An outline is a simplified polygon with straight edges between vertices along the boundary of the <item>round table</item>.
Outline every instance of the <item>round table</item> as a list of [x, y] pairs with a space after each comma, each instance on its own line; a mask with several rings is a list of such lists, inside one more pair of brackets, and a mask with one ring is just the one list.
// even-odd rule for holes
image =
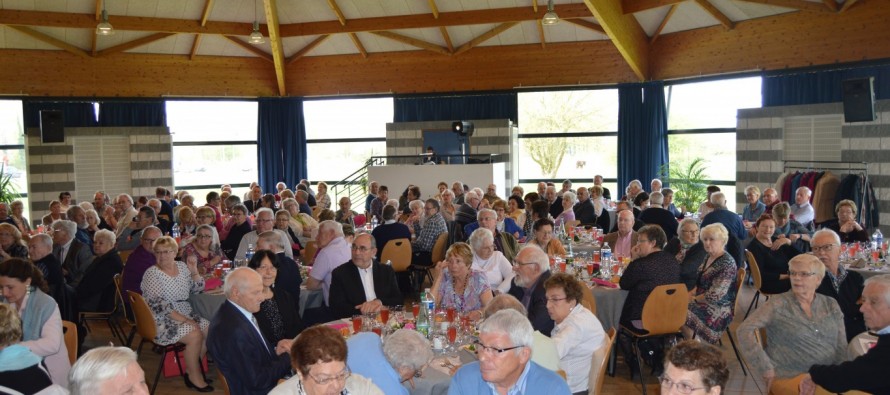
[[[190, 295], [189, 301], [194, 311], [202, 317], [211, 320], [226, 299], [224, 294], [220, 292], [207, 292]], [[311, 290], [301, 287], [300, 296], [299, 313], [301, 316], [306, 308], [320, 307], [323, 303], [323, 295], [321, 289], [315, 290]]]
[[607, 331], [611, 328], [619, 329], [619, 322], [624, 303], [628, 295], [628, 291], [617, 288], [611, 288], [603, 286], [596, 286], [591, 288], [596, 304], [597, 309], [596, 316], [600, 321], [605, 331]]
[[884, 274], [890, 274], [890, 265], [886, 264], [880, 269], [876, 269], [870, 266], [861, 269], [857, 268], [848, 268], [848, 270], [856, 272], [860, 274], [865, 279], [874, 276]]

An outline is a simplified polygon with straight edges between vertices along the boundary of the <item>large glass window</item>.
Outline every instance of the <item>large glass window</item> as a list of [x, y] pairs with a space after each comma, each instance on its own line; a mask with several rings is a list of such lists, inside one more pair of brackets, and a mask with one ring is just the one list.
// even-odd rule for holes
[[[27, 217], [30, 209], [27, 197], [28, 185], [26, 158], [24, 147], [24, 127], [22, 101], [18, 100], [0, 100], [0, 158], [4, 173], [9, 175], [9, 182], [11, 186], [11, 190], [17, 193], [24, 204], [24, 212]], [[2, 181], [6, 181], [5, 176]]]

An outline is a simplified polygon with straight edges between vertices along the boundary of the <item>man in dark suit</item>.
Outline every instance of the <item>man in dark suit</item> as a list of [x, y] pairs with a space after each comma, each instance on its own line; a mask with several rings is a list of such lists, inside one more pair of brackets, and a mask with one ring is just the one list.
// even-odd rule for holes
[[593, 203], [590, 198], [590, 195], [585, 187], [579, 187], [577, 193], [578, 203], [573, 208], [575, 219], [579, 221], [581, 225], [596, 225], [597, 219]]
[[403, 238], [411, 239], [411, 234], [409, 228], [404, 224], [396, 221], [396, 208], [387, 205], [383, 208], [382, 213], [383, 223], [376, 227], [371, 233], [376, 241], [376, 246], [377, 252], [375, 258], [379, 261], [381, 257], [382, 251], [386, 244], [391, 240]]
[[52, 236], [53, 240], [53, 254], [61, 263], [68, 285], [75, 287], [79, 284], [86, 270], [92, 262], [94, 257], [91, 252], [88, 246], [75, 239], [77, 225], [73, 221], [65, 220], [57, 220], [52, 225], [53, 232]]
[[352, 259], [346, 263], [333, 270], [330, 291], [329, 301], [331, 310], [336, 318], [350, 317], [356, 314], [378, 313], [384, 306], [391, 306], [401, 304], [403, 300], [393, 269], [374, 260], [376, 249], [376, 242], [373, 236], [363, 232], [355, 238], [351, 248]]
[[300, 287], [303, 281], [298, 266], [294, 260], [286, 255], [285, 250], [286, 247], [281, 239], [279, 234], [273, 231], [269, 231], [259, 234], [256, 245], [257, 250], [268, 250], [273, 252], [277, 255], [279, 266], [274, 286], [278, 289], [286, 290], [292, 296], [294, 301], [300, 301]]
[[664, 197], [661, 192], [654, 192], [650, 194], [650, 207], [643, 210], [637, 218], [645, 224], [659, 225], [665, 233], [667, 240], [670, 240], [677, 235], [678, 222], [672, 213], [663, 207]]
[[550, 276], [549, 265], [549, 258], [543, 250], [536, 246], [527, 246], [522, 248], [513, 261], [513, 269], [516, 274], [512, 281], [508, 293], [518, 299], [528, 311], [528, 318], [531, 322], [534, 329], [549, 337], [555, 323], [550, 317], [548, 312], [544, 283]]
[[744, 240], [747, 236], [747, 232], [739, 215], [729, 210], [726, 206], [726, 200], [725, 195], [721, 192], [714, 192], [710, 198], [710, 203], [716, 208], [712, 212], [707, 214], [701, 222], [701, 228], [714, 223], [722, 223], [728, 232], [736, 237], [740, 240]]
[[262, 190], [259, 186], [254, 186], [251, 190], [248, 195], [249, 199], [244, 201], [243, 203], [250, 213], [254, 213], [257, 209], [261, 208], [261, 204]]
[[557, 195], [557, 192], [554, 185], [548, 185], [545, 190], [545, 194], [544, 196], [549, 205], [549, 212], [552, 218], [556, 218], [564, 211], [562, 205], [562, 198]]
[[253, 315], [260, 310], [260, 304], [263, 300], [262, 292], [263, 288], [261, 275], [251, 269], [243, 267], [234, 270], [226, 278], [226, 300], [211, 321], [206, 342], [208, 350], [218, 365], [220, 371], [226, 379], [231, 394], [246, 395], [264, 395], [270, 392], [291, 369], [289, 354], [293, 340], [288, 339], [281, 340], [278, 345], [271, 345], [264, 339]]

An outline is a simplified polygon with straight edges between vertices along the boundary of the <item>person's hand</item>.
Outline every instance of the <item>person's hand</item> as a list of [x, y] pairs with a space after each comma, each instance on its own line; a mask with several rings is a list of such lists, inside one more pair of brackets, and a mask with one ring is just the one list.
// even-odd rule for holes
[[815, 393], [816, 385], [812, 380], [811, 376], [808, 374], [804, 374], [803, 378], [799, 385], [799, 395], [812, 395]]
[[197, 256], [193, 255], [189, 255], [186, 262], [189, 272], [194, 275], [198, 273], [197, 266]]
[[9, 259], [11, 257], [6, 251], [1, 248], [0, 249], [0, 257], [3, 260]]
[[356, 306], [354, 307], [359, 310], [360, 310], [362, 314], [377, 313], [382, 309], [382, 302], [378, 299], [374, 299], [376, 300], [369, 301]]
[[470, 312], [466, 315], [470, 318], [470, 320], [474, 321], [482, 319], [482, 311], [480, 310], [474, 310]]
[[782, 247], [784, 245], [789, 245], [791, 244], [791, 240], [787, 238], [783, 235], [780, 235], [778, 239], [777, 239], [772, 243], [771, 250], [775, 251]]
[[793, 242], [801, 238], [801, 235], [799, 234], [792, 234], [787, 238], [789, 238], [791, 242]]
[[447, 262], [444, 260], [441, 261], [435, 264], [435, 268], [440, 271], [446, 269], [447, 267]]
[[639, 247], [638, 245], [634, 245], [631, 249], [631, 260], [635, 260], [639, 258], [640, 256], [640, 252]]
[[691, 303], [695, 302], [696, 301], [695, 299], [697, 288], [693, 288], [692, 290], [688, 291], [688, 302]]
[[275, 348], [276, 355], [281, 355], [285, 353], [289, 353], [291, 349], [291, 347], [293, 343], [293, 339], [281, 339], [277, 344]]
[[763, 379], [766, 385], [766, 389], [769, 390], [773, 381], [775, 377], [775, 372], [773, 369], [769, 369], [763, 373]]

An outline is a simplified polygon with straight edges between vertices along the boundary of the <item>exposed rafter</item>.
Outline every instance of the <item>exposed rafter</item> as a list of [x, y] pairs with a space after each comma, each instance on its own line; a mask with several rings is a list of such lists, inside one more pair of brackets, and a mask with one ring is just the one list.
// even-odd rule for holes
[[711, 4], [709, 0], [694, 0], [697, 4], [712, 16], [716, 19], [727, 29], [732, 29], [734, 26], [734, 22], [731, 20], [724, 14], [712, 4]]
[[[215, 0], [205, 0], [204, 8], [202, 13], [202, 17], [200, 22], [202, 27], [206, 26], [208, 19], [213, 7]], [[189, 57], [190, 60], [194, 60], [201, 42], [202, 38], [201, 34], [195, 34]]]
[[653, 34], [650, 40], [650, 45], [654, 43], [657, 39], [671, 18], [678, 8], [678, 4], [673, 4], [659, 26]]
[[518, 22], [509, 22], [507, 23], [503, 23], [497, 26], [475, 38], [462, 45], [453, 52], [457, 55], [465, 52], [486, 41], [509, 29], [518, 24]]
[[857, 3], [857, 0], [845, 0], [839, 12], [844, 12]]
[[193, 59], [197, 56], [197, 52], [201, 42], [203, 35], [197, 34], [194, 35], [194, 40], [190, 51], [189, 58], [191, 60], [195, 60]]
[[532, 0], [533, 9], [536, 14], [538, 11], [538, 4], [537, 0]]
[[622, 13], [622, 5], [619, 0], [584, 0], [585, 4], [600, 24], [639, 79], [647, 81], [649, 74], [649, 50], [648, 37], [633, 15]]
[[571, 23], [576, 25], [602, 34], [606, 34], [606, 33], [602, 26], [584, 19], [569, 19], [565, 22]]
[[96, 22], [100, 21], [101, 18], [102, 4], [104, 0], [96, 0], [95, 5], [95, 18]]
[[366, 50], [356, 33], [348, 33], [349, 36], [356, 48], [362, 56], [363, 58], [367, 58], [368, 54]]
[[160, 40], [175, 34], [173, 33], [156, 33], [151, 35], [117, 45], [97, 52], [96, 56], [98, 57], [105, 56], [125, 51], [142, 46], [149, 43]]
[[335, 0], [327, 0], [329, 6], [335, 14], [341, 26], [345, 26], [346, 24], [346, 19]]
[[[449, 53], [453, 53], [454, 49], [452, 41], [446, 27], [444, 26], [440, 26], [439, 29], [448, 49]], [[434, 19], [439, 19], [439, 11], [437, 6], [435, 0], [428, 0]]]
[[382, 31], [378, 32], [370, 32], [372, 34], [422, 49], [446, 55], [451, 55], [451, 51], [447, 49], [431, 43], [421, 40], [396, 33], [387, 31]]
[[624, 14], [630, 14], [651, 9], [670, 5], [674, 5], [686, 1], [684, 0], [623, 0], [621, 6], [622, 10]]
[[735, 0], [738, 1], [775, 6], [796, 9], [804, 11], [812, 11], [828, 12], [832, 11], [821, 4], [812, 2], [805, 0]]
[[322, 35], [318, 37], [287, 59], [286, 64], [290, 64], [301, 58], [307, 54], [322, 43], [331, 36], [327, 35]]
[[279, 32], [279, 25], [277, 0], [264, 0], [264, 8], [271, 46], [272, 54], [279, 94], [281, 96], [287, 96], [285, 81], [285, 59], [283, 51], [282, 38]]
[[836, 1], [834, 0], [822, 0], [823, 4], [831, 11], [836, 12], [838, 11], [838, 5]]
[[238, 37], [229, 35], [222, 36], [229, 40], [233, 43], [258, 56], [263, 59], [268, 61], [274, 63], [273, 57], [258, 47], [252, 44], [246, 42], [242, 40]]
[[543, 24], [543, 20], [538, 20], [536, 24], [539, 34], [540, 42], [542, 49], [546, 48], [546, 38], [544, 29]]
[[33, 29], [29, 27], [19, 26], [7, 26], [12, 29], [13, 29], [40, 41], [61, 49], [76, 55], [87, 58], [92, 56], [82, 49]]

